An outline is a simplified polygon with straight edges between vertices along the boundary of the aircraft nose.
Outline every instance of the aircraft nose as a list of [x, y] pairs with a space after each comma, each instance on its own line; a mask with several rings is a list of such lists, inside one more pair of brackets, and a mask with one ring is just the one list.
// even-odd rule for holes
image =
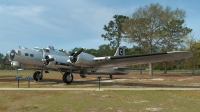
[[10, 50], [12, 51], [8, 51], [6, 54], [10, 62], [11, 61], [14, 59], [16, 53], [15, 50]]

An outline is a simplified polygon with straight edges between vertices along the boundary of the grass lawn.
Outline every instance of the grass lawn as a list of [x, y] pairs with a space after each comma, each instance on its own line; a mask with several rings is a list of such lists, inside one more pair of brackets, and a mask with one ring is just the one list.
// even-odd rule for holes
[[111, 112], [125, 112], [130, 111], [137, 112], [139, 111], [144, 112], [148, 111], [175, 112], [199, 112], [200, 106], [199, 108], [200, 100], [200, 91], [0, 91], [0, 111], [30, 111], [45, 112], [43, 111], [50, 112], [57, 112], [61, 111], [74, 112], [82, 112], [80, 111], [93, 112], [95, 111], [100, 112], [104, 111]]
[[[126, 111], [135, 112], [146, 112], [150, 111], [173, 112], [199, 112], [200, 108], [200, 91], [24, 91], [5, 91], [1, 90], [0, 93], [0, 111], [6, 111], [13, 112], [20, 111], [51, 112], [67, 111], [68, 112], [80, 112], [84, 111], [89, 112], [128, 112]], [[117, 77], [128, 80], [124, 86], [124, 81], [118, 82], [113, 83], [109, 82], [102, 83], [102, 88], [107, 87], [147, 87], [151, 85], [160, 85], [160, 87], [167, 86], [170, 84], [177, 86], [183, 85], [183, 87], [199, 87], [200, 83], [199, 82], [200, 76], [181, 75], [179, 74], [166, 75], [168, 76], [158, 75], [153, 78], [158, 80], [151, 80], [154, 79], [145, 75], [129, 75], [125, 77], [118, 76], [114, 77], [118, 80]], [[40, 82], [35, 82], [31, 79], [31, 87], [42, 88], [48, 88], [59, 87], [63, 88], [84, 87], [91, 87], [98, 88], [98, 82], [89, 81], [96, 76], [88, 76], [83, 82], [79, 75], [74, 75], [74, 79], [77, 80], [71, 85], [67, 85], [63, 84], [62, 79], [62, 75], [58, 72], [51, 72], [48, 74], [44, 74], [44, 79]], [[13, 78], [17, 75], [15, 71], [0, 71], [0, 87], [3, 88], [7, 87], [12, 88], [17, 88], [17, 81]], [[25, 80], [25, 76], [31, 76], [35, 71], [19, 71], [18, 75], [22, 75], [23, 79], [20, 82], [20, 87], [27, 88], [27, 80]], [[106, 81], [111, 81], [107, 80], [103, 79]]]

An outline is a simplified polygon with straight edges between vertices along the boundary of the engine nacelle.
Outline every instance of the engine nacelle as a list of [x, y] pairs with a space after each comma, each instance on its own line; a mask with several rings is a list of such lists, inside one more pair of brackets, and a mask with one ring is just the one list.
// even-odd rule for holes
[[44, 66], [50, 68], [57, 68], [58, 66], [58, 68], [62, 65], [63, 66], [67, 66], [67, 60], [69, 59], [68, 56], [63, 56], [55, 55], [57, 56], [53, 55], [48, 55], [44, 58], [46, 59], [50, 59], [54, 58], [56, 60], [52, 61], [48, 61], [44, 62]]
[[14, 67], [20, 68], [21, 67], [21, 63], [17, 61], [11, 61], [11, 66]]
[[[44, 64], [45, 67], [54, 67], [55, 66], [55, 62], [54, 61], [45, 61]], [[49, 55], [45, 56], [45, 59], [47, 60], [52, 58], [56, 58], [54, 57], [56, 56]]]
[[83, 73], [79, 75], [81, 76], [79, 77], [86, 78], [88, 74]]
[[88, 74], [85, 73], [85, 70], [80, 70], [80, 76], [83, 78], [87, 77]]
[[76, 66], [86, 67], [90, 67], [90, 66], [95, 64], [95, 61], [93, 60], [95, 56], [82, 52], [81, 54], [80, 54], [72, 60], [70, 59], [67, 61], [70, 62], [72, 64], [74, 64]]

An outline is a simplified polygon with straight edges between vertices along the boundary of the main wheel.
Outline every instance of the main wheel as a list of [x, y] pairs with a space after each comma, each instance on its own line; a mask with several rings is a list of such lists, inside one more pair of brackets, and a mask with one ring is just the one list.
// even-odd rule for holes
[[41, 72], [40, 71], [36, 71], [33, 75], [33, 79], [36, 81], [38, 81], [42, 80], [43, 76]]
[[66, 72], [63, 76], [63, 82], [68, 84], [72, 84], [71, 83], [73, 80], [73, 75], [68, 72]]

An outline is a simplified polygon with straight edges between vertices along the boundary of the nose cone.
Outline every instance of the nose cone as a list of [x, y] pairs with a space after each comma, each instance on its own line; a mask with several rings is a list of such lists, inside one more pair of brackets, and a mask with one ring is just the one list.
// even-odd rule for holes
[[15, 50], [10, 50], [12, 51], [9, 51], [6, 53], [7, 57], [9, 60], [10, 61], [12, 61], [14, 58], [16, 53]]

